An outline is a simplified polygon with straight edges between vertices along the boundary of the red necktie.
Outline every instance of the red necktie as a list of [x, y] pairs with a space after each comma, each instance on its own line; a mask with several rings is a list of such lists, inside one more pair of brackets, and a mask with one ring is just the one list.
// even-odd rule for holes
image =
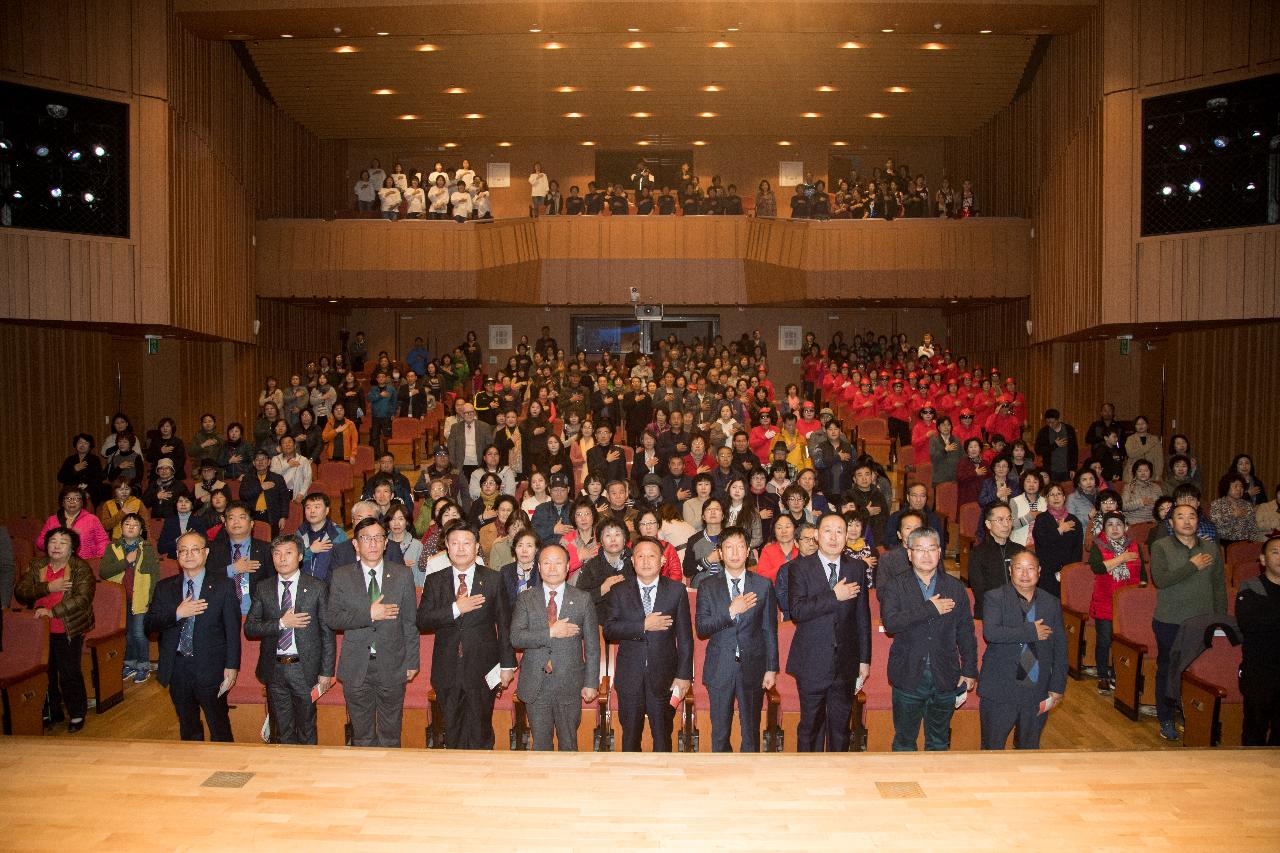
[[465, 578], [465, 575], [459, 575], [458, 582], [458, 586], [456, 598], [461, 598], [468, 595], [468, 590]]
[[550, 591], [549, 594], [550, 597], [547, 606], [547, 617], [549, 626], [554, 624], [558, 619], [558, 609], [555, 600], [556, 591]]

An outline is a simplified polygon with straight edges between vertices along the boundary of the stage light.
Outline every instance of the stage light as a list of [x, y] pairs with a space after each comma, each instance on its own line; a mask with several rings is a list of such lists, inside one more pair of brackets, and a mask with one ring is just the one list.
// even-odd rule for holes
[[1261, 129], [1253, 129], [1250, 134], [1251, 138], [1259, 138], [1263, 135]]
[[1249, 181], [1244, 188], [1247, 191], [1251, 192], [1256, 190], [1257, 186], [1255, 182]]
[[97, 198], [93, 192], [87, 190], [82, 193], [81, 199], [87, 204], [92, 204], [96, 202]]
[[46, 104], [46, 112], [52, 117], [56, 119], [60, 119], [64, 118], [68, 115], [69, 111], [68, 107], [58, 104]]
[[1190, 194], [1198, 194], [1202, 188], [1202, 183], [1198, 180], [1193, 180], [1187, 184], [1187, 189]]
[[1193, 143], [1188, 140], [1181, 140], [1176, 144], [1176, 148], [1180, 153], [1187, 154], [1193, 149]]
[[83, 158], [83, 152], [79, 149], [74, 147], [67, 149], [66, 154], [67, 159], [71, 162], [76, 163], [80, 162]]
[[11, 192], [10, 196], [12, 200], [17, 201], [21, 201], [24, 199], [24, 195], [22, 191], [18, 189], [16, 189]]
[[1167, 198], [1172, 196], [1175, 191], [1174, 185], [1166, 183], [1161, 186], [1160, 193], [1162, 196]]
[[107, 151], [105, 147], [100, 144], [94, 146], [92, 150], [94, 155], [99, 158], [107, 157]]
[[1220, 135], [1213, 137], [1212, 142], [1214, 148], [1221, 150], [1227, 148], [1230, 139], [1224, 135]]
[[0, 138], [0, 151], [8, 151], [12, 150], [13, 146], [12, 141], [7, 138]]
[[62, 188], [58, 186], [50, 187], [49, 193], [52, 198], [57, 199], [61, 199], [63, 194]]
[[47, 158], [50, 154], [50, 147], [47, 145], [42, 143], [38, 143], [33, 146], [33, 151], [36, 156], [40, 158]]

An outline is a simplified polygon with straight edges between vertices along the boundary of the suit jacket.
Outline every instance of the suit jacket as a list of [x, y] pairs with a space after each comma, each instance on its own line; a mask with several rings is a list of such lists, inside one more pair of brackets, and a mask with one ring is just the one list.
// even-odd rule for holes
[[[204, 686], [221, 683], [224, 669], [240, 669], [240, 606], [232, 583], [225, 573], [206, 563], [205, 577], [199, 595], [208, 605], [204, 612], [194, 617], [193, 649], [197, 680]], [[159, 658], [158, 679], [162, 685], [169, 685], [183, 625], [175, 613], [184, 598], [186, 577], [182, 573], [159, 581], [144, 621], [144, 630], [149, 634], [158, 634]]]
[[[274, 563], [271, 556], [269, 543], [258, 539], [250, 539], [248, 559], [260, 562], [259, 568], [252, 573], [249, 584], [250, 595], [257, 585], [264, 580], [275, 577]], [[206, 561], [206, 571], [213, 571], [226, 577], [227, 573], [226, 569], [231, 563], [233, 548], [224, 527], [209, 545], [209, 555]], [[232, 595], [236, 595], [233, 588]]]
[[[608, 606], [606, 598], [601, 592], [602, 584], [617, 573], [605, 558], [602, 550], [597, 556], [583, 563], [573, 580], [577, 587], [590, 595], [597, 609], [597, 618], [600, 624], [604, 623], [608, 614]], [[626, 581], [634, 580], [635, 576], [629, 552], [624, 552], [622, 570], [621, 574]]]
[[856, 681], [859, 664], [870, 663], [872, 638], [868, 591], [865, 587], [867, 564], [847, 554], [841, 554], [838, 577], [864, 586], [857, 596], [845, 602], [838, 601], [829, 584], [827, 571], [819, 552], [805, 557], [799, 557], [789, 563], [788, 602], [790, 616], [796, 627], [787, 660], [787, 672], [817, 688], [837, 680]]
[[274, 533], [279, 520], [288, 516], [292, 493], [281, 475], [269, 471], [266, 476], [267, 482], [275, 484], [269, 489], [264, 489], [255, 472], [250, 472], [241, 480], [239, 498], [254, 511], [260, 494], [265, 496], [266, 513]]
[[[402, 679], [407, 671], [420, 669], [419, 636], [413, 617], [416, 600], [414, 578], [411, 570], [400, 564], [384, 561], [381, 593], [384, 603], [398, 604], [400, 611], [397, 619], [373, 621], [370, 615], [370, 602], [363, 566], [359, 562], [334, 568], [330, 579], [324, 620], [332, 631], [344, 631], [342, 654], [338, 662], [337, 676], [345, 684], [360, 687], [371, 668], [381, 680]], [[376, 648], [376, 660], [370, 660], [370, 646]]]
[[[454, 466], [460, 469], [464, 465], [465, 447], [465, 426], [463, 420], [458, 420], [451, 428], [446, 442], [450, 461]], [[475, 453], [477, 464], [481, 463], [484, 450], [487, 446], [493, 443], [494, 435], [493, 427], [477, 418], [475, 425]]]
[[[508, 601], [513, 603], [513, 609], [518, 596], [529, 587], [519, 586], [519, 577], [516, 563], [512, 562], [502, 566], [500, 570]], [[534, 587], [540, 586], [541, 582], [536, 563], [530, 573], [530, 584]]]
[[[1027, 622], [1019, 601], [1020, 595], [1010, 583], [986, 592], [983, 607], [983, 632], [987, 646], [982, 662], [978, 686], [979, 696], [985, 701], [1009, 702], [1023, 705], [1040, 703], [1049, 692], [1064, 693], [1067, 673], [1067, 643], [1059, 599], [1038, 587], [1033, 598], [1037, 617], [1054, 630], [1047, 640], [1037, 640], [1034, 624]], [[1040, 669], [1036, 685], [1032, 689], [1016, 679], [1022, 644], [1034, 641]]]
[[[701, 584], [696, 601], [696, 629], [698, 636], [708, 640], [701, 681], [710, 688], [726, 687], [732, 684], [735, 671], [740, 667], [746, 684], [759, 686], [766, 671], [778, 672], [779, 668], [778, 637], [778, 609], [772, 583], [766, 578], [752, 571], [746, 571], [741, 594], [752, 592], [757, 596], [757, 605], [738, 617], [729, 617], [730, 587], [724, 572]], [[742, 659], [740, 663], [735, 659], [735, 648]]]
[[485, 676], [499, 663], [503, 669], [516, 669], [517, 663], [510, 639], [511, 607], [500, 572], [476, 564], [470, 594], [483, 594], [486, 600], [482, 606], [455, 619], [452, 610], [456, 596], [455, 571], [452, 566], [427, 576], [417, 614], [417, 625], [422, 632], [435, 632], [430, 683], [436, 690], [479, 687], [487, 690]]
[[[615, 480], [624, 481], [628, 480], [625, 454], [622, 447], [614, 444], [603, 447], [598, 445], [588, 450], [585, 461], [587, 473], [600, 476], [606, 484]], [[618, 458], [611, 462], [607, 461], [608, 454], [615, 451], [618, 453]]]
[[[322, 581], [300, 572], [295, 575], [292, 592], [294, 612], [310, 614], [311, 620], [306, 628], [294, 629], [294, 638], [307, 684], [314, 684], [320, 675], [332, 677], [335, 671], [336, 653], [335, 634], [325, 620], [329, 587]], [[264, 686], [274, 681], [277, 670], [277, 646], [282, 632], [279, 623], [283, 613], [279, 605], [279, 575], [255, 586], [250, 611], [244, 624], [245, 637], [261, 640], [255, 675]]]
[[961, 676], [976, 678], [978, 671], [977, 647], [974, 623], [967, 591], [961, 581], [946, 574], [940, 565], [936, 577], [935, 591], [941, 598], [954, 600], [956, 606], [946, 614], [940, 614], [935, 606], [923, 597], [915, 572], [910, 569], [904, 573], [881, 573], [878, 585], [881, 618], [886, 632], [893, 635], [888, 664], [888, 681], [895, 687], [906, 690], [916, 690], [924, 672], [924, 660], [927, 655], [936, 690], [944, 692], [957, 686]]
[[633, 576], [615, 586], [605, 598], [608, 613], [604, 628], [605, 640], [619, 645], [616, 661], [614, 682], [619, 691], [640, 692], [647, 675], [649, 691], [657, 697], [669, 694], [671, 682], [677, 678], [693, 680], [693, 635], [686, 589], [683, 584], [660, 576], [658, 580], [653, 610], [672, 616], [674, 625], [664, 631], [644, 631], [645, 614], [638, 582]]
[[[330, 552], [329, 566], [333, 567], [353, 564], [358, 562], [355, 550], [355, 543], [353, 539], [349, 538], [343, 541], [335, 543]], [[388, 538], [384, 554], [384, 561], [404, 565], [403, 552], [399, 543]]]
[[[567, 583], [563, 586], [562, 601], [557, 601], [559, 617], [579, 626], [581, 632], [578, 636], [566, 638], [552, 638], [549, 632], [544, 585], [539, 584], [520, 593], [516, 599], [511, 625], [511, 645], [524, 651], [520, 664], [520, 676], [517, 692], [519, 698], [529, 704], [541, 699], [558, 703], [579, 703], [582, 689], [598, 687], [600, 680], [600, 631], [594, 606], [589, 595]], [[553, 666], [549, 675], [544, 669], [549, 660]]]

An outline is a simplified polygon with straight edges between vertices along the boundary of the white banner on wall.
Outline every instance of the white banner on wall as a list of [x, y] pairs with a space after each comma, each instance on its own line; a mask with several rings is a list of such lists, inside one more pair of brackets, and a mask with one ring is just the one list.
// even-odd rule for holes
[[510, 186], [510, 163], [488, 163], [486, 169], [486, 178], [489, 188], [505, 188]]
[[786, 325], [778, 327], [778, 351], [796, 351], [801, 349], [803, 337], [802, 327], [797, 325]]
[[779, 161], [779, 193], [785, 190], [793, 188], [804, 181], [804, 164], [800, 161]]
[[489, 350], [508, 350], [512, 349], [512, 325], [489, 325]]

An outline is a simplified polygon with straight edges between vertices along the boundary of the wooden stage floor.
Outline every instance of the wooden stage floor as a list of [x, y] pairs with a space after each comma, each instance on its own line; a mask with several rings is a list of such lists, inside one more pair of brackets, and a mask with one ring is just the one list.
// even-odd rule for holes
[[[479, 753], [336, 749], [134, 741], [2, 738], [0, 742], [0, 842], [4, 849], [29, 851], [290, 850], [563, 850], [567, 849], [904, 850], [1012, 849], [1031, 850], [1276, 850], [1280, 845], [1280, 812], [1273, 797], [1280, 775], [1280, 751], [1227, 749], [1132, 752], [775, 755], [765, 756]], [[206, 787], [203, 783], [217, 772], [252, 774], [241, 788]]]

